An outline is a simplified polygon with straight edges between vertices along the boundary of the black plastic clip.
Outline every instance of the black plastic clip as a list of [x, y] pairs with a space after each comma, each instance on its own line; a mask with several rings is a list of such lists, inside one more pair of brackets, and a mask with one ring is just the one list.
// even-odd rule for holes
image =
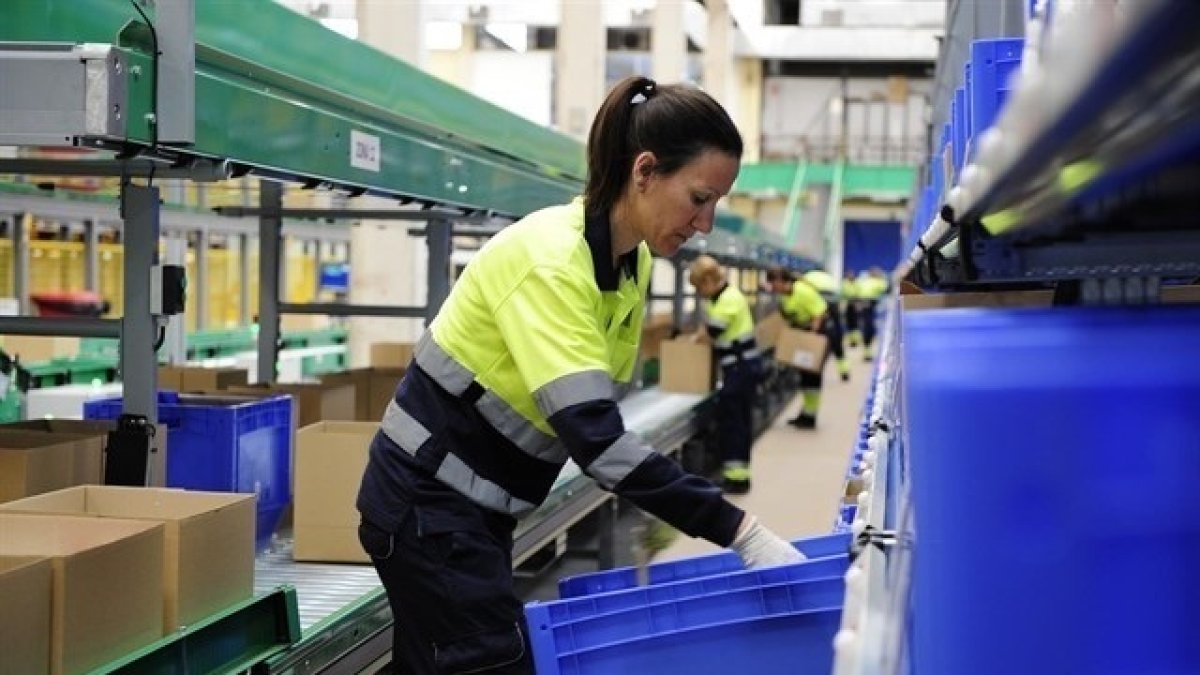
[[870, 547], [874, 547], [881, 551], [885, 551], [896, 544], [898, 539], [895, 531], [877, 529], [869, 525], [865, 529], [851, 540], [848, 554], [851, 563]]
[[948, 204], [944, 204], [939, 211], [939, 215], [943, 221], [951, 225], [955, 225], [955, 214], [953, 208]]
[[874, 436], [877, 432], [890, 433], [891, 431], [891, 427], [884, 419], [878, 419], [870, 424], [866, 433], [868, 439]]

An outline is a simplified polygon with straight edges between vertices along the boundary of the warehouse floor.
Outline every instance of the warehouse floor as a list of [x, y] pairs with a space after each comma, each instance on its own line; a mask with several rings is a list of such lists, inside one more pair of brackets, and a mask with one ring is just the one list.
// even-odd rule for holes
[[[797, 414], [801, 398], [797, 395], [785, 410], [757, 440], [752, 455], [752, 491], [746, 495], [731, 496], [730, 500], [758, 518], [773, 531], [786, 538], [829, 533], [832, 528], [842, 491], [848, 459], [873, 366], [863, 363], [860, 350], [850, 350], [848, 357], [853, 365], [849, 383], [841, 382], [831, 361], [827, 367], [817, 430], [799, 430], [785, 423]], [[718, 551], [716, 546], [704, 540], [681, 536], [655, 557], [656, 562]]]
[[[756, 442], [752, 456], [753, 486], [750, 494], [730, 497], [732, 501], [759, 518], [776, 533], [787, 538], [828, 533], [832, 529], [836, 510], [843, 489], [845, 471], [873, 365], [862, 362], [861, 350], [851, 350], [849, 357], [852, 365], [851, 382], [841, 383], [831, 362], [826, 372], [826, 382], [816, 430], [799, 430], [785, 423], [799, 410], [801, 398], [798, 394]], [[569, 554], [533, 578], [517, 579], [516, 594], [525, 601], [558, 599], [557, 579], [596, 571], [595, 558]], [[617, 565], [634, 565], [629, 530], [644, 522], [644, 517], [637, 509], [625, 504], [621, 510], [617, 541]], [[706, 541], [680, 535], [653, 559], [662, 561], [715, 552], [718, 547]], [[591, 548], [595, 542], [586, 526], [572, 540], [573, 547]]]

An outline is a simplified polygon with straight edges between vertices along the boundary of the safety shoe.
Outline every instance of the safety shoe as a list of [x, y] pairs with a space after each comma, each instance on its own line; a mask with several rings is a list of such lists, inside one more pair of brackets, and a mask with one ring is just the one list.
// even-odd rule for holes
[[814, 415], [802, 413], [793, 419], [788, 421], [789, 424], [801, 429], [815, 429], [816, 425], [816, 419]]
[[747, 494], [750, 490], [752, 482], [748, 479], [736, 479], [722, 478], [720, 485], [723, 492], [727, 494], [738, 495]]

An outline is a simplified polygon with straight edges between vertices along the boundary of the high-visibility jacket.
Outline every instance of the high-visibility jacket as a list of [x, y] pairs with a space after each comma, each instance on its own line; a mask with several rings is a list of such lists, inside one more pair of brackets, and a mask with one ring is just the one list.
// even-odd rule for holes
[[887, 279], [870, 275], [862, 275], [857, 280], [855, 285], [857, 289], [859, 298], [865, 300], [877, 300], [888, 292], [889, 286]]
[[358, 506], [367, 519], [389, 527], [404, 504], [395, 502], [397, 464], [416, 465], [485, 509], [518, 517], [530, 512], [545, 499], [567, 458], [572, 459], [603, 488], [614, 491], [685, 532], [728, 547], [744, 513], [723, 499], [718, 488], [686, 472], [625, 428], [616, 402], [619, 390], [629, 385], [636, 361], [652, 260], [645, 243], [613, 264], [608, 219], [586, 222], [583, 201], [540, 210], [495, 235], [471, 261], [415, 350], [414, 359], [384, 415], [359, 495]]
[[841, 288], [841, 295], [844, 300], [853, 301], [858, 298], [858, 292], [856, 283], [854, 279], [846, 279], [842, 281]]
[[818, 291], [810, 285], [801, 281], [795, 281], [788, 295], [784, 297], [780, 307], [781, 314], [793, 325], [807, 328], [814, 318], [825, 314], [828, 309], [828, 304]]
[[753, 317], [746, 296], [737, 288], [725, 284], [712, 299], [705, 299], [703, 305], [707, 330], [713, 341], [714, 351], [720, 365], [729, 366], [740, 360], [756, 359], [759, 355], [756, 344]]
[[838, 301], [840, 293], [840, 287], [837, 279], [825, 271], [813, 269], [807, 272], [802, 276], [802, 280], [810, 285], [818, 291], [827, 303], [833, 303]]

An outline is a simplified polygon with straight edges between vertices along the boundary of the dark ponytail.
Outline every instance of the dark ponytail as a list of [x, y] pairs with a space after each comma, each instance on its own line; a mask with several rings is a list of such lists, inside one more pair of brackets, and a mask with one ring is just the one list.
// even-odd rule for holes
[[653, 152], [658, 160], [654, 170], [661, 175], [672, 174], [707, 150], [716, 150], [740, 160], [743, 150], [742, 138], [726, 111], [709, 95], [696, 87], [681, 84], [659, 85], [649, 78], [635, 76], [623, 79], [611, 89], [593, 121], [587, 144], [588, 174], [584, 197], [588, 216], [594, 218], [606, 216], [620, 198], [628, 183], [634, 158], [643, 151]]

